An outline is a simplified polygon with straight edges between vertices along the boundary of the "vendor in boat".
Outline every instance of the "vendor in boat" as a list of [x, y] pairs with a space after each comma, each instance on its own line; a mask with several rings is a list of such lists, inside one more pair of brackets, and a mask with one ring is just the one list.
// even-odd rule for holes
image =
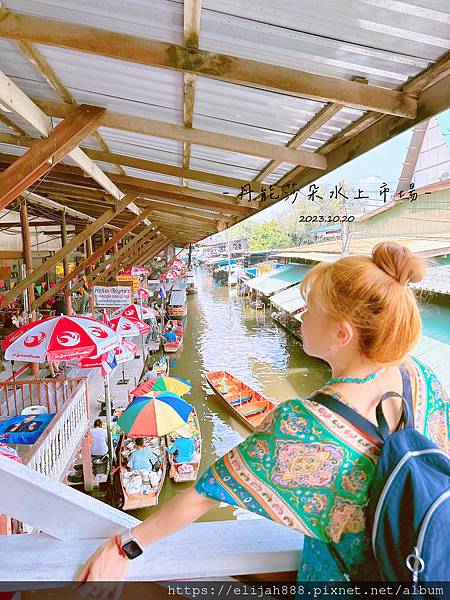
[[134, 470], [145, 471], [152, 471], [154, 467], [159, 461], [159, 457], [153, 452], [151, 448], [145, 447], [143, 437], [139, 437], [135, 439], [135, 444], [136, 448], [131, 452], [128, 462], [128, 467]]
[[[432, 370], [410, 355], [421, 335], [421, 318], [418, 304], [410, 284], [422, 280], [425, 274], [425, 264], [422, 258], [392, 240], [375, 245], [370, 256], [347, 256], [334, 262], [318, 264], [307, 273], [299, 288], [307, 306], [302, 315], [302, 335], [305, 353], [324, 360], [331, 366], [332, 376], [319, 390], [304, 398], [294, 398], [280, 403], [267, 417], [255, 432], [208, 468], [193, 487], [176, 496], [159, 510], [117, 539], [113, 537], [97, 549], [78, 575], [80, 581], [125, 580], [131, 559], [141, 555], [141, 549], [162, 539], [195, 521], [221, 502], [247, 509], [305, 535], [297, 581], [378, 581], [378, 568], [370, 553], [370, 529], [368, 522], [369, 491], [383, 439], [377, 417], [382, 409], [386, 428], [393, 433], [404, 422], [402, 395], [415, 416], [414, 427], [444, 453], [449, 453], [448, 395]], [[340, 413], [360, 416], [351, 422]], [[404, 518], [412, 520], [412, 513], [407, 511]]]
[[172, 330], [167, 331], [163, 332], [162, 336], [167, 342], [171, 343], [176, 342], [176, 333]]
[[188, 424], [177, 430], [178, 437], [175, 440], [171, 448], [166, 448], [166, 451], [170, 454], [176, 454], [175, 459], [175, 463], [189, 463], [194, 461], [195, 455], [195, 445], [189, 425]]

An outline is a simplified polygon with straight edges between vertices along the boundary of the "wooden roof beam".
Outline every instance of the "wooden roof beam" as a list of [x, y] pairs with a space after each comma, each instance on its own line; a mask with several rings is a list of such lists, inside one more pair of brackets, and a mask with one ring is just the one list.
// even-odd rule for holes
[[[48, 137], [53, 128], [51, 118], [44, 112], [19, 88], [15, 85], [13, 81], [0, 71], [0, 102], [31, 125], [38, 133], [44, 137]], [[125, 196], [107, 176], [92, 160], [88, 158], [80, 148], [76, 148], [68, 154], [80, 168], [98, 183], [110, 194], [117, 200], [121, 200]], [[139, 210], [132, 202], [128, 208], [131, 212], [135, 212]], [[73, 111], [75, 107], [68, 105], [64, 105], [69, 107], [69, 111]]]
[[[152, 136], [191, 143], [202, 146], [216, 148], [247, 155], [270, 159], [274, 159], [293, 164], [298, 164], [322, 170], [326, 170], [326, 159], [318, 153], [302, 150], [292, 149], [278, 145], [253, 139], [203, 130], [125, 114], [108, 111], [100, 121], [100, 126]], [[70, 105], [55, 101], [40, 99], [34, 100], [46, 113], [58, 118], [63, 118], [70, 109]]]
[[39, 17], [7, 12], [0, 24], [0, 36], [5, 38], [76, 50], [83, 52], [132, 62], [149, 66], [172, 69], [220, 80], [310, 99], [321, 102], [331, 102], [365, 111], [373, 111], [412, 119], [416, 117], [417, 103], [414, 97], [405, 93], [331, 77], [227, 55], [214, 53], [197, 49], [82, 25], [51, 20]]
[[52, 167], [63, 159], [66, 155], [77, 147], [79, 143], [97, 129], [100, 116], [104, 113], [104, 109], [82, 105], [76, 109], [54, 129], [50, 131], [48, 137], [34, 143], [31, 148], [4, 171], [0, 175], [0, 209], [4, 208], [22, 192], [48, 172]]
[[96, 262], [100, 256], [110, 249], [130, 232], [145, 219], [148, 217], [151, 211], [148, 209], [143, 211], [138, 215], [123, 228], [102, 245], [99, 249], [94, 252], [77, 266], [67, 275], [60, 281], [55, 283], [54, 287], [48, 290], [36, 300], [34, 302], [31, 308], [34, 310], [55, 294], [66, 286], [73, 278], [77, 276], [88, 267]]
[[[257, 183], [252, 180], [244, 180], [212, 173], [195, 170], [156, 162], [133, 156], [125, 155], [97, 150], [83, 147], [82, 149], [88, 157], [94, 160], [127, 166], [146, 171], [165, 174], [176, 177], [208, 183], [213, 185], [229, 187], [238, 189], [251, 183], [253, 189], [257, 192], [261, 191], [262, 185]], [[0, 142], [13, 145], [20, 147], [30, 147], [34, 138], [30, 138], [23, 135], [16, 135], [4, 132], [0, 132]], [[273, 189], [277, 191], [279, 188], [275, 185]]]
[[[188, 48], [198, 49], [201, 17], [202, 0], [184, 0], [184, 46]], [[190, 73], [183, 73], [183, 110], [184, 126], [192, 129], [195, 100], [195, 94], [196, 76]], [[183, 169], [189, 169], [191, 150], [191, 144], [184, 141], [183, 148]], [[184, 177], [182, 181], [184, 187], [187, 187], [187, 181]]]
[[29, 275], [24, 279], [18, 282], [13, 289], [6, 293], [1, 303], [1, 306], [6, 306], [28, 287], [41, 277], [59, 262], [60, 262], [87, 239], [128, 206], [130, 202], [137, 198], [138, 194], [134, 193], [129, 193], [119, 202], [115, 208], [111, 208], [105, 211], [104, 214], [89, 225], [79, 234], [73, 238], [62, 248], [40, 265]]

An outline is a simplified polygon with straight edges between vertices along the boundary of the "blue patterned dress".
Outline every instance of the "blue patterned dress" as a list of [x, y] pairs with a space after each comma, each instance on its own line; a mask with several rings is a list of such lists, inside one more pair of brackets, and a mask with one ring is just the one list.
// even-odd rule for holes
[[[196, 489], [202, 495], [246, 509], [305, 534], [305, 541], [298, 576], [298, 581], [343, 581], [343, 575], [329, 549], [329, 544], [333, 544], [345, 561], [351, 576], [375, 580], [375, 573], [370, 574], [369, 538], [366, 526], [366, 512], [368, 501], [368, 490], [380, 452], [379, 443], [341, 417], [324, 406], [315, 402], [312, 396], [303, 400], [297, 399], [285, 401], [273, 410], [259, 429], [208, 468], [197, 482]], [[415, 359], [409, 358], [404, 364], [410, 378], [414, 404], [416, 428], [443, 450], [450, 454], [449, 429], [449, 399], [438, 379], [430, 369]], [[334, 394], [327, 388], [322, 388], [324, 393]]]

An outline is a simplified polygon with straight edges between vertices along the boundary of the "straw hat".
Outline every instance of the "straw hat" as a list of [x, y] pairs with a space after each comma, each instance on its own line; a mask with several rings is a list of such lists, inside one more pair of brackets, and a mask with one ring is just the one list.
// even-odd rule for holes
[[184, 438], [188, 438], [192, 437], [192, 434], [190, 428], [188, 424], [187, 424], [182, 427], [176, 430], [176, 432], [179, 436]]

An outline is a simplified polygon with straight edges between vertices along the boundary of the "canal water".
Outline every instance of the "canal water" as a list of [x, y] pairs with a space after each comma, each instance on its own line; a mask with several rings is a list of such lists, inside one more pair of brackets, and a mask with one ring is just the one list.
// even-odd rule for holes
[[[323, 362], [305, 355], [299, 342], [271, 319], [271, 310], [257, 311], [236, 294], [236, 289], [217, 285], [210, 274], [198, 268], [196, 275], [198, 293], [188, 295], [188, 314], [185, 325], [184, 347], [172, 358], [170, 374], [190, 380], [193, 386], [191, 394], [184, 398], [195, 406], [200, 422], [203, 441], [202, 463], [200, 472], [250, 434], [221, 404], [210, 392], [204, 377], [205, 373], [224, 369], [236, 376], [264, 395], [278, 402], [291, 398], [308, 395], [321, 386], [329, 377], [329, 370]], [[202, 517], [205, 521], [248, 518], [248, 512], [224, 505]], [[193, 484], [183, 483], [174, 484], [167, 478], [160, 496], [159, 505], [164, 504], [177, 493]], [[133, 512], [136, 517], [143, 519], [158, 508], [154, 507]]]

